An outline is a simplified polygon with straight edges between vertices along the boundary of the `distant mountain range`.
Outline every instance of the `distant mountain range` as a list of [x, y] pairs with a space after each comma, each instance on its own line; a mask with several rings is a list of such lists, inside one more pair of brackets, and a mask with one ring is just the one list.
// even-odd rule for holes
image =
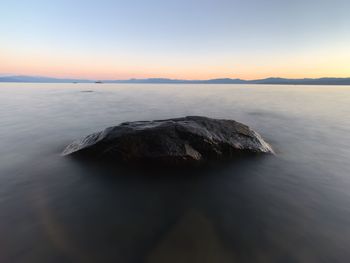
[[270, 78], [254, 80], [245, 80], [239, 79], [223, 78], [204, 80], [181, 80], [177, 79], [157, 78], [138, 79], [116, 80], [98, 80], [76, 79], [66, 79], [45, 77], [27, 76], [22, 76], [0, 76], [0, 82], [45, 83], [120, 83], [143, 84], [277, 84], [300, 85], [350, 85], [350, 78], [320, 78], [314, 79], [310, 78], [298, 79], [274, 78]]

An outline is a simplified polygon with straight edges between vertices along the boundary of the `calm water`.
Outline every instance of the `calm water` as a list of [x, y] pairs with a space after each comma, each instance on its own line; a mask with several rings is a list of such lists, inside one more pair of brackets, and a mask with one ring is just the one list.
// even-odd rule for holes
[[[179, 85], [16, 84], [1, 83], [0, 88], [0, 262], [223, 262], [350, 262], [350, 87], [309, 86]], [[178, 174], [169, 170], [160, 174], [100, 166], [59, 156], [62, 149], [73, 140], [106, 127], [129, 121], [169, 118], [186, 115], [202, 115], [213, 117], [234, 119], [246, 123], [261, 133], [277, 152], [277, 156], [245, 159], [218, 167]]]

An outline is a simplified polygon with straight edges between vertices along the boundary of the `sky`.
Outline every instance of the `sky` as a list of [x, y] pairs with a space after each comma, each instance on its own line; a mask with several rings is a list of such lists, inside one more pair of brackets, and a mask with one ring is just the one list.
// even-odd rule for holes
[[269, 77], [304, 78], [331, 77], [350, 77], [350, 0], [172, 0], [84, 0], [0, 0], [0, 75], [26, 75], [102, 79], [117, 79], [161, 77], [180, 79], [239, 78], [246, 79], [255, 79]]

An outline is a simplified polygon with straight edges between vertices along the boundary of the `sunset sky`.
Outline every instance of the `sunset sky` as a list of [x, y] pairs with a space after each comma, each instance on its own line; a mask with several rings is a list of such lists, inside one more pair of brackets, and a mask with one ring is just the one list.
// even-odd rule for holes
[[273, 77], [301, 78], [308, 77], [350, 77], [350, 0], [344, 0], [158, 0], [101, 0], [97, 1], [81, 0], [1, 0], [0, 15], [0, 75], [12, 75], [16, 74], [99, 79], [117, 79], [159, 77], [186, 79], [204, 79], [224, 77], [250, 79]]

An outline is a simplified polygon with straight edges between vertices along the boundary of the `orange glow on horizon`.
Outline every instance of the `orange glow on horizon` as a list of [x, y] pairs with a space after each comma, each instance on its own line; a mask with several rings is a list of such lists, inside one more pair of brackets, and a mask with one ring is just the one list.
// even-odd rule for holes
[[269, 77], [300, 78], [341, 77], [350, 77], [350, 53], [341, 50], [335, 53], [328, 52], [316, 52], [312, 54], [302, 54], [267, 58], [262, 56], [256, 58], [252, 57], [224, 57], [215, 61], [211, 58], [184, 59], [161, 57], [155, 57], [153, 60], [147, 57], [127, 56], [89, 56], [77, 55], [73, 57], [68, 55], [60, 55], [46, 52], [15, 52], [10, 49], [0, 53], [0, 73], [6, 73], [14, 75], [27, 75], [66, 78], [101, 79], [158, 78], [187, 79], [191, 80], [221, 78], [239, 78], [248, 80], [265, 78]]

